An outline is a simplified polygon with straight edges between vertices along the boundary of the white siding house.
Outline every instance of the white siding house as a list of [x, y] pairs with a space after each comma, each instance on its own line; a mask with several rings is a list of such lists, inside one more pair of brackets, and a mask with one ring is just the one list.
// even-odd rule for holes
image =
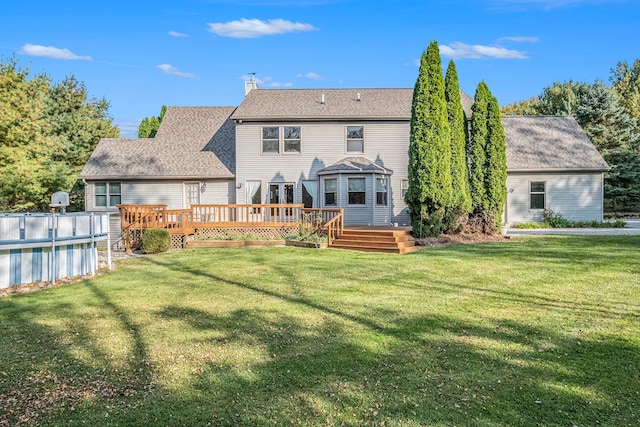
[[603, 220], [603, 173], [610, 168], [574, 119], [568, 116], [510, 116], [502, 118], [507, 144], [507, 163], [508, 167], [507, 188], [508, 193], [505, 214], [505, 223], [510, 224], [541, 220], [545, 209], [550, 210], [570, 220]]
[[[186, 208], [191, 204], [303, 203], [308, 208], [344, 208], [346, 225], [409, 225], [408, 211], [403, 199], [407, 178], [412, 89], [293, 89], [263, 90], [251, 86], [239, 107], [169, 107], [155, 139], [102, 139], [79, 177], [86, 181], [86, 210], [116, 212], [115, 204], [166, 204], [170, 210]], [[513, 116], [503, 118], [507, 149], [507, 201], [504, 220], [508, 224], [541, 219], [544, 209], [550, 209], [573, 220], [602, 220], [603, 174], [609, 167], [572, 117]], [[461, 98], [467, 117], [471, 116], [472, 98], [461, 92]]]

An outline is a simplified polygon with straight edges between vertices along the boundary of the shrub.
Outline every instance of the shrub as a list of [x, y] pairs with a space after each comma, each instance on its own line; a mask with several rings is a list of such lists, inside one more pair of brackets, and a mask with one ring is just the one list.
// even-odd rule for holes
[[168, 230], [161, 228], [150, 228], [143, 231], [141, 248], [142, 252], [152, 254], [166, 252], [170, 248], [171, 238]]
[[571, 221], [563, 217], [559, 214], [550, 209], [545, 209], [543, 216], [543, 222], [548, 223], [551, 228], [572, 228], [573, 226]]

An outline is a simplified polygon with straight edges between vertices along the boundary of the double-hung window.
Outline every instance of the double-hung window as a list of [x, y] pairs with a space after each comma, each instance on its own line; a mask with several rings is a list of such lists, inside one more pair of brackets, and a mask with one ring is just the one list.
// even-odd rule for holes
[[324, 179], [324, 206], [337, 206], [337, 178], [332, 178], [330, 179]]
[[405, 197], [408, 190], [409, 185], [409, 181], [408, 179], [405, 179], [401, 180], [401, 194], [403, 201]]
[[383, 177], [377, 177], [376, 180], [376, 204], [385, 206], [388, 205], [388, 179]]
[[348, 178], [348, 201], [349, 205], [366, 205], [366, 178]]
[[280, 127], [278, 126], [262, 127], [262, 154], [277, 154], [281, 153], [292, 154], [299, 154], [301, 151], [301, 127], [297, 126], [286, 126]]
[[262, 127], [262, 153], [274, 153], [276, 154], [280, 152], [279, 135], [279, 127]]
[[364, 154], [364, 126], [346, 126], [346, 153], [353, 153]]
[[301, 127], [284, 126], [284, 153], [301, 153]]
[[94, 182], [95, 200], [95, 207], [116, 207], [116, 205], [121, 203], [121, 182]]
[[545, 197], [546, 193], [545, 188], [545, 182], [530, 182], [530, 209], [532, 210], [541, 209], [545, 209]]

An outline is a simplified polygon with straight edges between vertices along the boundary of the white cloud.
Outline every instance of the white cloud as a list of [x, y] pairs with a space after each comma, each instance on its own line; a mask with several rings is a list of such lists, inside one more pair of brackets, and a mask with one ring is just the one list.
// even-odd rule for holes
[[441, 55], [456, 59], [464, 58], [479, 59], [493, 58], [502, 59], [526, 59], [527, 57], [526, 53], [521, 51], [513, 50], [497, 46], [471, 45], [459, 42], [455, 42], [450, 45], [440, 45], [439, 48]]
[[507, 36], [499, 39], [498, 40], [499, 44], [501, 42], [508, 42], [508, 41], [520, 43], [536, 43], [540, 40], [536, 37], [526, 36]]
[[174, 75], [180, 77], [191, 79], [197, 79], [196, 75], [191, 73], [185, 72], [180, 71], [179, 69], [169, 64], [161, 64], [156, 66], [156, 68], [160, 69], [162, 71], [166, 74]]
[[168, 34], [170, 36], [180, 38], [189, 37], [189, 35], [187, 34], [174, 31], [169, 31]]
[[92, 56], [83, 56], [77, 55], [67, 49], [62, 49], [52, 46], [46, 46], [29, 44], [25, 44], [20, 50], [19, 53], [25, 55], [32, 56], [45, 57], [54, 59], [71, 60], [83, 60], [92, 61]]
[[297, 74], [296, 77], [301, 78], [306, 78], [314, 80], [321, 80], [322, 78], [321, 76], [317, 74], [312, 72], [307, 72], [309, 73], [301, 74]]
[[247, 19], [243, 18], [239, 20], [222, 23], [209, 23], [209, 31], [213, 33], [224, 37], [239, 38], [256, 38], [268, 35], [282, 34], [291, 32], [308, 31], [316, 30], [317, 28], [310, 24], [302, 23], [296, 23], [281, 19], [275, 19], [264, 21], [257, 19]]

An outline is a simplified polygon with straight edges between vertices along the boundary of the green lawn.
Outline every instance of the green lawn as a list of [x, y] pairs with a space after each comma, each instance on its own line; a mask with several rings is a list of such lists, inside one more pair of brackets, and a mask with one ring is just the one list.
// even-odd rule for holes
[[0, 299], [0, 425], [224, 425], [529, 426], [640, 426], [640, 237], [559, 237], [523, 238], [508, 242], [424, 249], [403, 256], [288, 247], [190, 250], [118, 262], [116, 271], [72, 285]]

